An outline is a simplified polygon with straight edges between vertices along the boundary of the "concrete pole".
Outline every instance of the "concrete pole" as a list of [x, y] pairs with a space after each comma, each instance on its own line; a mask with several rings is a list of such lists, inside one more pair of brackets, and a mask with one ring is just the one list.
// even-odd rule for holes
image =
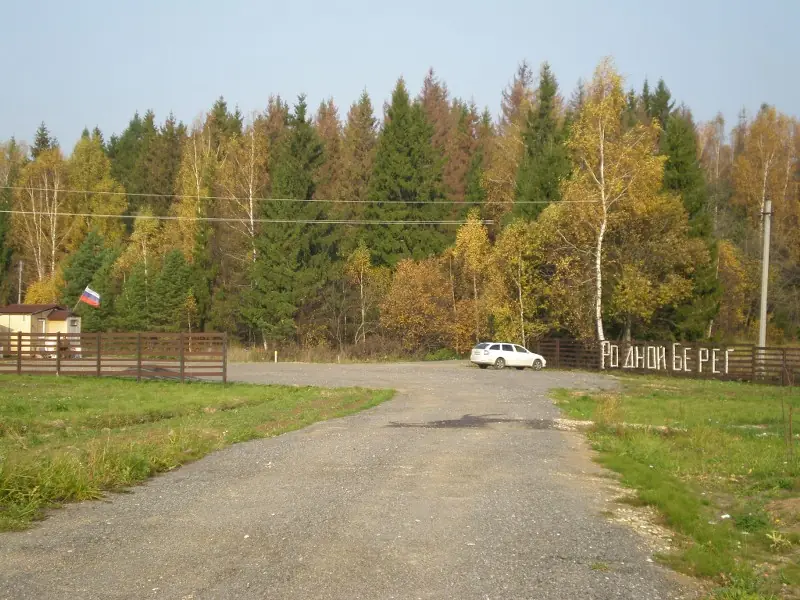
[[22, 296], [22, 276], [23, 262], [20, 258], [18, 265], [18, 304], [21, 304]]
[[761, 293], [760, 304], [759, 331], [758, 346], [762, 348], [766, 346], [767, 321], [767, 308], [768, 286], [770, 255], [770, 239], [772, 208], [771, 201], [766, 199], [763, 216], [763, 239]]

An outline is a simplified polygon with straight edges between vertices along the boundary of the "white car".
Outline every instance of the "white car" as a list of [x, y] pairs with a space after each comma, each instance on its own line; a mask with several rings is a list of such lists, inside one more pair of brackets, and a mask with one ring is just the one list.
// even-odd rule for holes
[[502, 369], [507, 366], [516, 368], [520, 370], [529, 367], [535, 370], [540, 370], [547, 365], [544, 356], [534, 353], [519, 345], [502, 342], [484, 342], [478, 344], [472, 349], [470, 358], [471, 362], [484, 369], [491, 365], [498, 369]]

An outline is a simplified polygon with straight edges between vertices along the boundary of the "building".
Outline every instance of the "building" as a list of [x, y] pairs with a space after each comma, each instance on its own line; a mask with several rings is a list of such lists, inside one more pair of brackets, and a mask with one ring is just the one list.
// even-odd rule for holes
[[20, 333], [53, 334], [59, 333], [66, 334], [76, 334], [81, 332], [81, 318], [66, 307], [56, 304], [13, 304], [6, 306], [0, 307], [0, 334], [7, 333]]
[[80, 351], [80, 336], [70, 337], [62, 337], [59, 345], [57, 334], [81, 334], [81, 318], [66, 307], [56, 304], [15, 304], [0, 307], [0, 355], [12, 355], [18, 352], [18, 334], [31, 334], [21, 338], [21, 353], [32, 356], [51, 357], [55, 355], [57, 345], [64, 351], [71, 353]]

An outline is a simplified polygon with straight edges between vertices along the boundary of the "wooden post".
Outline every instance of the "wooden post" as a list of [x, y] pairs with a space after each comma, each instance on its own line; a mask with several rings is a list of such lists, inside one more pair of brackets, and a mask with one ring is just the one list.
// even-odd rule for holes
[[179, 349], [180, 371], [180, 379], [181, 383], [185, 383], [185, 339], [184, 334], [182, 331], [179, 335]]
[[759, 354], [758, 347], [754, 345], [752, 348], [751, 379], [751, 381], [755, 382], [757, 378], [757, 355]]
[[61, 365], [61, 334], [62, 333], [58, 332], [56, 342], [56, 375], [60, 377]]
[[785, 386], [789, 385], [789, 381], [787, 365], [787, 359], [786, 348], [782, 348], [782, 357], [781, 380], [781, 385]]
[[22, 369], [21, 370], [22, 348], [22, 333], [17, 331], [17, 375], [21, 375]]
[[96, 338], [96, 376], [99, 377], [101, 376], [101, 333], [97, 331]]
[[223, 333], [222, 350], [223, 355], [222, 376], [223, 384], [227, 383], [227, 333]]
[[560, 339], [556, 339], [556, 347], [555, 351], [556, 357], [556, 368], [560, 368]]
[[141, 382], [142, 358], [142, 351], [141, 336], [141, 332], [137, 332], [137, 382]]

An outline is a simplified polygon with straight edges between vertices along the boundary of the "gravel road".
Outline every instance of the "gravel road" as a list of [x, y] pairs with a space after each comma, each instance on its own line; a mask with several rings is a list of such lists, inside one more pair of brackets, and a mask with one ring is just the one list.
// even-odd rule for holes
[[439, 363], [359, 365], [252, 364], [229, 366], [231, 380], [305, 385], [391, 387], [399, 392], [392, 401], [365, 412], [274, 438], [237, 445], [155, 479], [129, 493], [109, 496], [106, 500], [66, 506], [28, 532], [0, 534], [0, 599], [56, 598], [281, 599], [659, 599], [691, 597], [691, 593], [675, 575], [651, 561], [652, 546], [633, 529], [601, 516], [612, 506], [613, 482], [593, 463], [581, 434], [555, 430], [548, 424], [559, 415], [546, 394], [553, 387], [597, 388], [613, 386], [613, 380], [585, 373], [479, 370], [458, 362]]

